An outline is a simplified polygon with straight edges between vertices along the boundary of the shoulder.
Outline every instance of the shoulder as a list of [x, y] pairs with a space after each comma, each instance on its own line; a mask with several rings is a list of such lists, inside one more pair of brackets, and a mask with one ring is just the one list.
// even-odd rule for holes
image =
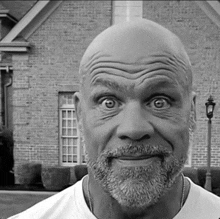
[[[9, 218], [7, 219], [48, 219], [52, 218], [56, 219], [61, 218], [66, 218], [66, 217], [70, 211], [74, 211], [74, 203], [76, 202], [77, 198], [80, 195], [80, 191], [82, 191], [82, 181], [80, 181], [75, 184], [60, 192], [40, 202], [23, 212]], [[71, 203], [71, 208], [70, 206]]]
[[199, 202], [205, 204], [207, 206], [211, 206], [209, 207], [214, 208], [216, 207], [219, 211], [220, 213], [220, 197], [206, 190], [200, 186], [197, 185], [192, 182], [190, 182], [191, 184], [191, 191], [194, 196], [198, 198]]
[[200, 186], [199, 186], [195, 184], [189, 179], [188, 179], [190, 183], [190, 190], [186, 201], [183, 207], [175, 219], [180, 219], [184, 218], [197, 219], [197, 218], [204, 219], [219, 219], [220, 217], [220, 197], [217, 196], [207, 191]]

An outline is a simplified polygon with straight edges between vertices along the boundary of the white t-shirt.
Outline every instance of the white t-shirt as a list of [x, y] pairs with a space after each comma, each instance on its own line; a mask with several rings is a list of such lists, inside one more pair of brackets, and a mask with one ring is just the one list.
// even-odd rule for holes
[[[74, 185], [51, 197], [38, 203], [32, 207], [21, 213], [16, 215], [7, 219], [97, 219], [90, 211], [85, 201], [82, 188], [82, 180]], [[193, 183], [189, 178], [190, 185], [191, 185], [189, 194], [187, 199], [184, 205], [181, 210], [173, 219], [220, 219], [220, 198], [207, 191]]]

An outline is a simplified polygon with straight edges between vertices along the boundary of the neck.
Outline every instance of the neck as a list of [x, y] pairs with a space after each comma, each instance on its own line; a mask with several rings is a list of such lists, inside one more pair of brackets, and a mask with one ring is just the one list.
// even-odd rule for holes
[[93, 175], [89, 173], [89, 177], [85, 178], [83, 182], [83, 189], [87, 204], [92, 212], [97, 218], [116, 219], [122, 219], [126, 218], [135, 219], [158, 219], [162, 218], [171, 219], [179, 212], [182, 206], [181, 205], [186, 198], [189, 190], [189, 185], [185, 182], [184, 195], [183, 192], [183, 179], [181, 175], [178, 176], [175, 182], [169, 191], [160, 199], [158, 203], [152, 206], [146, 207], [142, 215], [134, 213], [134, 209], [125, 209], [119, 205], [119, 203], [108, 194], [102, 188], [93, 177]]

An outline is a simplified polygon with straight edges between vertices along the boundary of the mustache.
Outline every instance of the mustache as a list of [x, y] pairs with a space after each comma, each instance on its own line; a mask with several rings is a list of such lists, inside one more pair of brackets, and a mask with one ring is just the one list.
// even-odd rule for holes
[[115, 149], [111, 150], [109, 149], [102, 152], [101, 157], [106, 157], [104, 158], [110, 159], [125, 156], [154, 156], [167, 157], [171, 155], [172, 153], [173, 152], [161, 145], [156, 145], [140, 143], [136, 143], [132, 142], [132, 143], [126, 145], [120, 146]]

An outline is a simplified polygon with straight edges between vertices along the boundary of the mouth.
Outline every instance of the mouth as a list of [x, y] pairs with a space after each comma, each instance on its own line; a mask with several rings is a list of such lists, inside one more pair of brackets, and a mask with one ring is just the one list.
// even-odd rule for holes
[[135, 167], [136, 166], [148, 166], [152, 164], [154, 162], [160, 161], [162, 160], [162, 156], [160, 155], [144, 155], [140, 156], [121, 156], [113, 158], [113, 161], [117, 164], [121, 166], [127, 166], [127, 167], [131, 166]]

